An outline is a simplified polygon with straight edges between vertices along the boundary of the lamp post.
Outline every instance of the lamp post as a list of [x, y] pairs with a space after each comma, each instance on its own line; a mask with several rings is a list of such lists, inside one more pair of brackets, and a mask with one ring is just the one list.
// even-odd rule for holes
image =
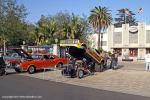
[[56, 45], [58, 43], [58, 39], [56, 37], [55, 41]]
[[4, 50], [4, 55], [6, 55], [6, 40], [4, 38], [3, 42]]
[[58, 55], [60, 55], [59, 52], [59, 48], [57, 44], [58, 43], [58, 39], [56, 37], [55, 40], [56, 45], [54, 50], [56, 55], [60, 56]]

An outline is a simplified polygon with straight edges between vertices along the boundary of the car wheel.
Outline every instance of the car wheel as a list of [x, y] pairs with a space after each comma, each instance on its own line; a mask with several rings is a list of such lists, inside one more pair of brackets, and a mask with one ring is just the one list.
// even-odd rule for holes
[[82, 69], [78, 69], [77, 74], [78, 78], [81, 78], [79, 79], [83, 78], [84, 74], [84, 71]]
[[35, 73], [36, 70], [34, 66], [30, 66], [28, 70], [28, 73], [31, 74]]
[[59, 63], [55, 66], [58, 68], [63, 68], [63, 63]]
[[20, 64], [16, 64], [14, 68], [17, 73], [20, 73], [21, 71], [21, 69], [19, 65]]

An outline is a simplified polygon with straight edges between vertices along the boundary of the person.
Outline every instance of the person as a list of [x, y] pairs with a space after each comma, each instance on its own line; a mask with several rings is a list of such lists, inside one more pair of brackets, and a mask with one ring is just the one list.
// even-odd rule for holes
[[150, 53], [149, 53], [145, 55], [145, 59], [146, 67], [146, 71], [150, 71]]
[[4, 75], [5, 73], [6, 75], [5, 68], [5, 62], [3, 56], [3, 54], [0, 54], [0, 76]]
[[118, 54], [116, 52], [112, 54], [111, 58], [112, 62], [111, 60], [112, 65], [112, 67], [111, 65], [112, 69], [116, 69], [118, 64]]

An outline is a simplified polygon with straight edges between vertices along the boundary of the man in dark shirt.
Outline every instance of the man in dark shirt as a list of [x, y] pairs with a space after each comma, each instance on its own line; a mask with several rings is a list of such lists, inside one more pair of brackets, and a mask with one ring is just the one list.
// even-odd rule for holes
[[0, 54], [0, 75], [1, 77], [4, 73], [5, 75], [5, 62], [3, 56], [3, 54]]

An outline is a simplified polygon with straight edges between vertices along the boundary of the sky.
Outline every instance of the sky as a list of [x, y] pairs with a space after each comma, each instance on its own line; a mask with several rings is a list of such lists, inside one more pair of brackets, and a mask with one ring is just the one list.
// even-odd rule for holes
[[[40, 19], [41, 15], [45, 15], [46, 16], [50, 15], [54, 15], [59, 12], [61, 11], [64, 12], [74, 13], [74, 14], [82, 16], [82, 15], [86, 15], [88, 17], [90, 14], [91, 8], [92, 10], [95, 6], [99, 6], [106, 7], [110, 10], [111, 10], [112, 16], [113, 18], [116, 17], [117, 11], [118, 9], [127, 8], [128, 8], [136, 14], [136, 19], [139, 21], [143, 21], [143, 19], [146, 23], [150, 24], [150, 11], [149, 0], [18, 0], [18, 4], [23, 4], [26, 8], [28, 13], [29, 13], [26, 19], [28, 22], [35, 23]], [[141, 6], [144, 10], [144, 12], [142, 13], [138, 13], [139, 8], [141, 8]]]

